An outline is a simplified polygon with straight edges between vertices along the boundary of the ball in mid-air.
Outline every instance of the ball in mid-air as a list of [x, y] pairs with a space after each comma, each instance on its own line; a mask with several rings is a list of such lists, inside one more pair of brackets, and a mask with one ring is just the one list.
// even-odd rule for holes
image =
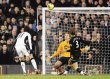
[[51, 12], [54, 8], [54, 4], [50, 3], [47, 5], [47, 7]]

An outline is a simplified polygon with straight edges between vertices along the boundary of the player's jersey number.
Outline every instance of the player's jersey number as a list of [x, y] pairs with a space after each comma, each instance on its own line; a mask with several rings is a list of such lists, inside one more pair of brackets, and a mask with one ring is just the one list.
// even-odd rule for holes
[[79, 48], [79, 43], [76, 39], [76, 48]]

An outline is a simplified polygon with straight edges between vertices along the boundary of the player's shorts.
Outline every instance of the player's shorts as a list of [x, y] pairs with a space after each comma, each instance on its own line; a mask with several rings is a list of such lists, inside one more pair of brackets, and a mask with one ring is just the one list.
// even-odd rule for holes
[[81, 56], [81, 51], [77, 50], [79, 51], [76, 50], [75, 52], [74, 50], [71, 56], [73, 56], [69, 59], [68, 63], [71, 64], [72, 64], [79, 61], [79, 59]]
[[25, 46], [15, 46], [16, 51], [19, 57], [29, 56], [29, 52], [26, 48]]
[[79, 61], [79, 58], [77, 58], [71, 57], [68, 62], [68, 65], [70, 65]]
[[65, 65], [67, 64], [68, 66], [68, 60], [71, 58], [69, 57], [62, 57], [58, 60], [62, 62], [62, 65], [60, 66]]

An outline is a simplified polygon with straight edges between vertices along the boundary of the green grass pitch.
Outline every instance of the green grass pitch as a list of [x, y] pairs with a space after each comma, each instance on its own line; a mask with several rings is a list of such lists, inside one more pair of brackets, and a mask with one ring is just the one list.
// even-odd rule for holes
[[110, 74], [108, 75], [97, 75], [87, 76], [73, 75], [65, 75], [67, 76], [59, 75], [30, 75], [26, 76], [22, 75], [0, 75], [0, 79], [110, 79]]

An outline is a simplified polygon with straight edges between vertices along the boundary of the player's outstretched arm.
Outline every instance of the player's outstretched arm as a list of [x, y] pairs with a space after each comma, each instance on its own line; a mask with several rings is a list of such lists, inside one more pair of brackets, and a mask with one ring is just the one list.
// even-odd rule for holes
[[81, 54], [87, 53], [88, 51], [89, 49], [90, 51], [90, 46], [84, 46], [86, 47], [79, 49], [81, 50]]
[[46, 61], [47, 63], [51, 63], [50, 62], [52, 58], [52, 56], [51, 56], [47, 58]]

